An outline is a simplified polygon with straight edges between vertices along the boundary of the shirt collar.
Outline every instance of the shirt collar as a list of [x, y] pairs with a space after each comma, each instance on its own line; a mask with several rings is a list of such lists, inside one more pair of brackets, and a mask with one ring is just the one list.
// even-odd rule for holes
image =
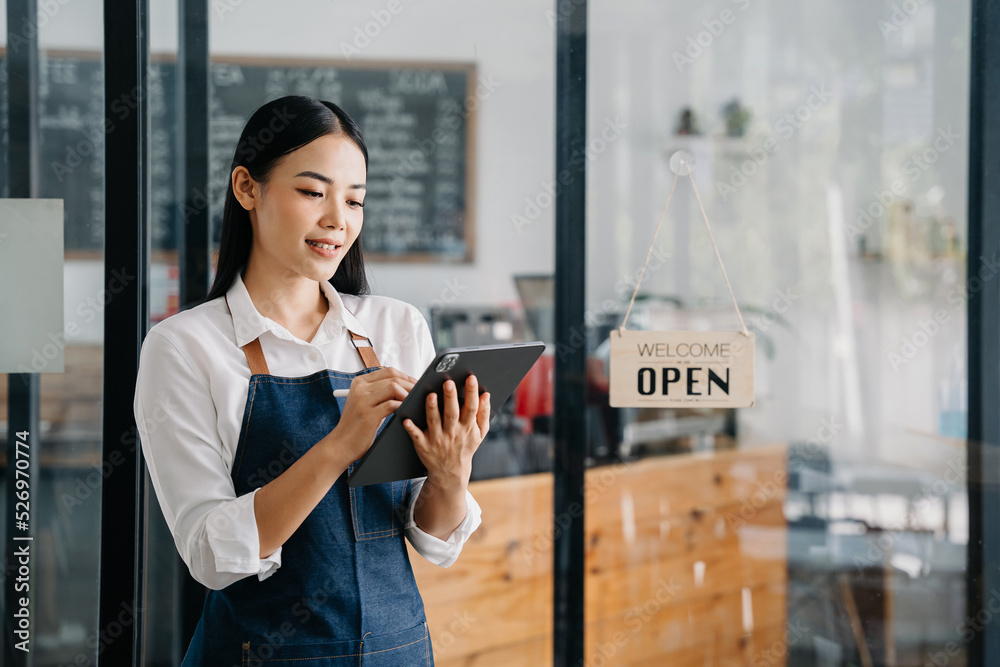
[[[227, 293], [226, 299], [232, 316], [237, 346], [242, 347], [268, 331], [285, 340], [294, 340], [293, 336], [277, 323], [259, 313], [253, 303], [239, 272]], [[328, 281], [320, 281], [319, 285], [329, 303], [328, 312], [314, 338], [312, 344], [318, 344], [338, 338], [346, 329], [365, 337], [367, 333], [352, 313], [346, 309], [339, 294]]]
[[368, 334], [357, 318], [345, 307], [340, 295], [329, 281], [325, 280], [319, 282], [321, 289], [329, 301], [329, 310], [321, 328], [326, 329], [330, 339], [336, 338], [343, 332], [344, 328], [359, 335], [367, 338]]

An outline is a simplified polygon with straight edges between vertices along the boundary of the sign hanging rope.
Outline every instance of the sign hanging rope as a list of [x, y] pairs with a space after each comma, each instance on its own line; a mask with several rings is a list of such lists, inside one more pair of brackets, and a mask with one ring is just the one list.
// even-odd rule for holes
[[[724, 408], [749, 407], [754, 405], [754, 376], [755, 334], [748, 331], [692, 174], [692, 158], [679, 151], [671, 159], [670, 163], [675, 175], [627, 309], [620, 326], [610, 334], [609, 403], [612, 407], [691, 407]], [[681, 174], [688, 176], [740, 323], [741, 331], [626, 331], [625, 327], [654, 246]]]
[[693, 171], [690, 161], [678, 153], [671, 158], [671, 164], [673, 168], [676, 159], [675, 176], [661, 213], [636, 284], [624, 317], [618, 329], [619, 333], [623, 332], [634, 302], [651, 254], [681, 173], [686, 172], [688, 176], [711, 242], [740, 323], [742, 334], [746, 337], [749, 333], [745, 324], [713, 233], [693, 177]]

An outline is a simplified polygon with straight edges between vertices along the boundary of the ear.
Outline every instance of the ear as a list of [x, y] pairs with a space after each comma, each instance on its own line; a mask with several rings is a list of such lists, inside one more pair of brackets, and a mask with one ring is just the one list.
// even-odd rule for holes
[[236, 167], [231, 174], [231, 186], [237, 200], [245, 210], [250, 211], [254, 209], [258, 200], [259, 192], [259, 188], [245, 167], [241, 165]]

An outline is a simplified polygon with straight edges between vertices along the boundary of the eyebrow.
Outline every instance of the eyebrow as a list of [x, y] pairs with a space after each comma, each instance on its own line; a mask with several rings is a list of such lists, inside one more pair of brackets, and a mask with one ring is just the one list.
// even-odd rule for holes
[[[316, 172], [307, 170], [296, 174], [296, 177], [309, 177], [320, 181], [329, 185], [333, 185], [333, 180], [326, 176]], [[362, 183], [363, 184], [356, 184], [349, 186], [349, 189], [357, 189], [366, 190], [366, 185]]]

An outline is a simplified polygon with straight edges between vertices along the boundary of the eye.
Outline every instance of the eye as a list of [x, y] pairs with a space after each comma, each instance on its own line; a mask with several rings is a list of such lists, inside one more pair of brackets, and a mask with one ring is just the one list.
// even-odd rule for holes
[[352, 200], [348, 202], [350, 206], [354, 207], [355, 208], [362, 208], [364, 207], [364, 203], [356, 200]]
[[323, 193], [301, 189], [297, 190], [306, 196], [313, 197], [321, 197]]

